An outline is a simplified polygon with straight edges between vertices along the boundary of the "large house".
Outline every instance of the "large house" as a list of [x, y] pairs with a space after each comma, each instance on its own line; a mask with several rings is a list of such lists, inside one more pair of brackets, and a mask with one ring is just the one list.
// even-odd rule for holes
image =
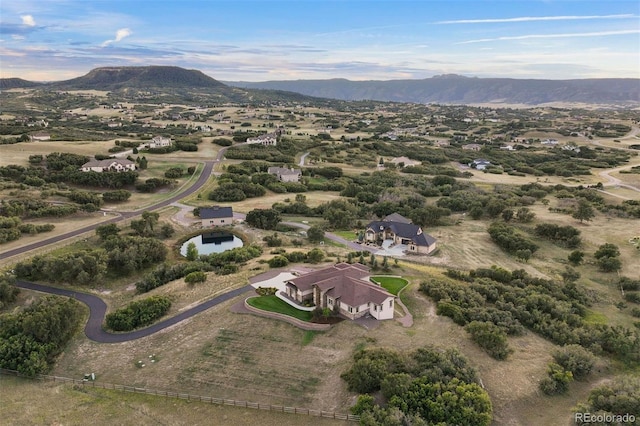
[[277, 146], [277, 133], [273, 133], [269, 133], [250, 138], [247, 138], [246, 143], [249, 144], [259, 144], [265, 146]]
[[369, 281], [369, 268], [361, 264], [338, 263], [332, 266], [294, 278], [286, 282], [285, 287], [286, 296], [300, 304], [307, 302], [323, 309], [328, 308], [350, 319], [355, 319], [368, 314], [379, 320], [392, 319], [394, 315], [394, 296], [378, 285]]
[[88, 172], [92, 171], [97, 172], [113, 171], [117, 172], [134, 171], [136, 170], [136, 166], [135, 162], [125, 159], [107, 159], [103, 160], [93, 160], [86, 163], [81, 166], [81, 170], [84, 172]]
[[365, 242], [380, 243], [390, 239], [393, 246], [402, 245], [406, 246], [405, 252], [412, 254], [431, 254], [436, 248], [436, 239], [430, 235], [423, 232], [422, 228], [414, 224], [408, 219], [396, 213], [387, 216], [380, 221], [374, 221], [369, 223], [366, 227], [364, 236]]
[[300, 169], [289, 168], [275, 167], [269, 167], [267, 171], [268, 173], [276, 176], [280, 182], [299, 182], [301, 178], [302, 173]]
[[149, 149], [156, 148], [167, 147], [172, 145], [172, 143], [171, 138], [167, 138], [162, 136], [154, 136], [148, 144]]
[[219, 226], [233, 224], [233, 214], [232, 207], [213, 206], [209, 208], [200, 208], [199, 213], [201, 221], [203, 227]]

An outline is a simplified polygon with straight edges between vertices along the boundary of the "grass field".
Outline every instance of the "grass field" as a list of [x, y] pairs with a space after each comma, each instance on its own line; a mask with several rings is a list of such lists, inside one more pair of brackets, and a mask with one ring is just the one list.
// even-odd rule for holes
[[408, 281], [402, 278], [397, 277], [383, 276], [372, 276], [371, 280], [380, 285], [392, 294], [397, 296], [398, 294], [404, 287], [408, 285]]
[[140, 394], [128, 393], [76, 385], [34, 381], [4, 376], [0, 376], [0, 384], [2, 399], [2, 423], [9, 425], [32, 425], [39, 424], [62, 425], [81, 425], [89, 423], [96, 426], [104, 426], [132, 424], [139, 425], [256, 425], [258, 417], [261, 426], [278, 426], [317, 425], [335, 426], [353, 424], [348, 422], [301, 415], [295, 415], [237, 407], [233, 407]]
[[303, 321], [310, 321], [313, 316], [311, 312], [297, 309], [283, 301], [273, 294], [268, 296], [255, 297], [247, 299], [247, 303], [255, 308], [267, 311], [279, 313], [296, 318]]

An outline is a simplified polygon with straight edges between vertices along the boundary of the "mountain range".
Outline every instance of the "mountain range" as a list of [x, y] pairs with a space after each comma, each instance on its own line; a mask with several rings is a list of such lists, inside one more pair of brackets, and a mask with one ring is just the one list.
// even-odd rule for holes
[[458, 75], [443, 75], [420, 80], [352, 81], [344, 79], [249, 82], [226, 82], [226, 84], [246, 88], [291, 91], [311, 96], [351, 101], [358, 100], [369, 100], [424, 103], [442, 103], [465, 104], [496, 103], [535, 105], [550, 103], [620, 104], [640, 104], [640, 79], [591, 79], [559, 80], [492, 78], [471, 78]]
[[443, 75], [425, 79], [407, 80], [382, 80], [354, 81], [343, 79], [248, 82], [221, 82], [199, 71], [170, 66], [145, 66], [141, 67], [108, 67], [96, 68], [85, 75], [69, 80], [45, 83], [33, 82], [17, 78], [0, 79], [0, 90], [27, 88], [62, 90], [102, 90], [122, 94], [138, 91], [150, 90], [170, 93], [175, 96], [200, 98], [203, 94], [221, 101], [244, 102], [255, 100], [290, 100], [305, 101], [309, 97], [350, 101], [366, 100], [421, 103], [472, 104], [493, 103], [534, 105], [557, 103], [633, 106], [640, 105], [640, 79], [585, 79], [563, 80], [489, 78], [473, 78], [456, 75]]

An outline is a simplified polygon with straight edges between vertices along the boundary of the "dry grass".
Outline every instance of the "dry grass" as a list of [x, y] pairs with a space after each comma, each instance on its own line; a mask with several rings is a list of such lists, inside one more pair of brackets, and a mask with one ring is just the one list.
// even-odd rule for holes
[[299, 415], [295, 415], [258, 410], [224, 406], [139, 394], [125, 393], [94, 388], [47, 382], [37, 382], [4, 376], [0, 376], [0, 385], [2, 389], [3, 419], [7, 424], [24, 425], [49, 424], [56, 425], [82, 425], [88, 422], [97, 426], [108, 426], [120, 424], [153, 425], [249, 425], [260, 424], [266, 426], [322, 425], [341, 425], [354, 424], [342, 421]]

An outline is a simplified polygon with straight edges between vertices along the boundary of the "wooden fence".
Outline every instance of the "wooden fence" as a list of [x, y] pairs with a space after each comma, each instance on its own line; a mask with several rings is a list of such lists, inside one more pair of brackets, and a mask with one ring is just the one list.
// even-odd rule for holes
[[45, 375], [38, 375], [34, 377], [26, 376], [16, 371], [12, 370], [0, 369], [0, 375], [12, 376], [41, 381], [63, 383], [67, 383], [89, 387], [132, 393], [138, 393], [205, 403], [220, 405], [232, 406], [293, 414], [299, 414], [311, 416], [358, 422], [360, 417], [356, 415], [339, 413], [305, 408], [283, 406], [228, 399], [203, 396], [177, 392], [157, 390], [138, 387], [106, 383], [95, 381]]

